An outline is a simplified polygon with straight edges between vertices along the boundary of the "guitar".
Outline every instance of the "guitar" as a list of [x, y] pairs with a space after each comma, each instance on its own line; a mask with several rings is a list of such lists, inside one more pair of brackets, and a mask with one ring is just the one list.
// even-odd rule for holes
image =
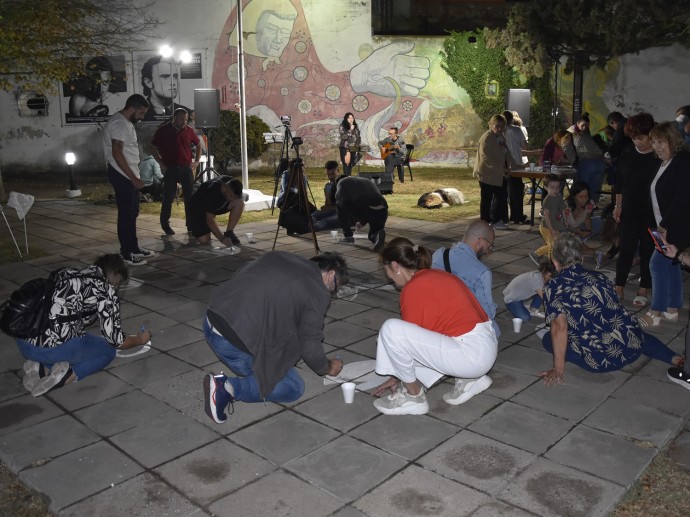
[[392, 153], [396, 150], [399, 149], [399, 145], [392, 142], [389, 142], [384, 145], [380, 148], [381, 150], [381, 159], [384, 160]]

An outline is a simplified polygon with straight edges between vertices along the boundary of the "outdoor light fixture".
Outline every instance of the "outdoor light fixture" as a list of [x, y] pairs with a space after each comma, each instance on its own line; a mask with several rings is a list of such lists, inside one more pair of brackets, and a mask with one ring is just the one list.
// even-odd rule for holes
[[75, 153], [71, 152], [67, 152], [65, 155], [65, 160], [69, 170], [69, 189], [66, 190], [66, 197], [71, 198], [81, 196], [81, 191], [76, 185], [74, 170], [74, 165], [76, 161], [76, 157]]
[[[170, 113], [172, 119], [175, 111], [174, 104], [175, 104], [173, 92], [174, 88], [175, 74], [172, 68], [174, 64], [177, 68], [179, 78], [179, 68], [182, 63], [189, 63], [192, 61], [193, 57], [189, 50], [182, 50], [179, 54], [179, 59], [175, 59], [174, 54], [174, 49], [168, 45], [164, 45], [159, 48], [159, 55], [165, 59], [169, 60], [171, 68], [170, 73], [171, 89], [170, 93], [171, 97], [171, 104]], [[178, 96], [180, 93], [178, 88], [178, 90]]]

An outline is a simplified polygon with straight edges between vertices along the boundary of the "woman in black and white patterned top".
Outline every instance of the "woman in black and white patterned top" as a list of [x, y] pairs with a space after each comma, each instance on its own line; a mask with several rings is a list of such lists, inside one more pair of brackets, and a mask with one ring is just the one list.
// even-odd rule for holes
[[[125, 335], [121, 329], [120, 308], [117, 288], [128, 280], [129, 274], [125, 263], [119, 254], [102, 255], [94, 265], [82, 269], [74, 268], [64, 268], [55, 272], [56, 286], [53, 294], [48, 327], [42, 335], [34, 338], [16, 339], [19, 350], [27, 360], [24, 366], [24, 386], [36, 397], [51, 390], [100, 371], [113, 360], [116, 349], [126, 349], [144, 344], [150, 340], [151, 333], [143, 330], [135, 335]], [[102, 337], [87, 333], [85, 329], [97, 321], [100, 325]]]
[[353, 153], [348, 149], [352, 146], [359, 146], [361, 142], [360, 130], [355, 120], [354, 114], [348, 111], [345, 115], [339, 127], [340, 143], [339, 145], [341, 161], [343, 166], [343, 174], [350, 177], [352, 169], [356, 162], [355, 159], [358, 153]]

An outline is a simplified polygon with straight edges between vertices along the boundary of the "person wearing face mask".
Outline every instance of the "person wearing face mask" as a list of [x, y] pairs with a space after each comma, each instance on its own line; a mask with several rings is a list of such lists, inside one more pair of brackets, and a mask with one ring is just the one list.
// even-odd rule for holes
[[430, 268], [432, 257], [426, 248], [415, 245], [407, 239], [398, 237], [384, 247], [380, 259], [387, 276], [401, 290], [400, 301], [401, 319], [391, 318], [382, 325], [377, 342], [376, 373], [392, 376], [373, 391], [373, 396], [379, 396], [390, 390], [393, 394], [379, 397], [373, 404], [377, 410], [386, 415], [423, 415], [430, 409], [424, 391], [446, 375], [457, 378], [453, 389], [443, 395], [443, 400], [450, 405], [460, 405], [490, 387], [492, 380], [487, 374], [495, 361], [497, 353], [497, 339], [487, 315], [465, 284], [456, 277], [444, 271]]
[[469, 224], [462, 241], [449, 248], [441, 248], [435, 251], [432, 258], [432, 268], [445, 270], [459, 277], [473, 294], [491, 320], [497, 337], [500, 336], [500, 329], [494, 320], [497, 306], [494, 302], [492, 296], [492, 273], [489, 267], [482, 263], [480, 259], [492, 250], [495, 239], [494, 229], [484, 220], [474, 220]]

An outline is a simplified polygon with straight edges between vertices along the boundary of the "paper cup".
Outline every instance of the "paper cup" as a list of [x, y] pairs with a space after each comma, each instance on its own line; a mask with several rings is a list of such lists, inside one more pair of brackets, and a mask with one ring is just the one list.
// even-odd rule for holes
[[530, 163], [529, 165], [529, 169], [530, 171], [534, 171], [535, 169], [535, 165], [534, 163]]
[[254, 242], [253, 238], [254, 234], [252, 233], [245, 233], [246, 237], [247, 243], [252, 243]]
[[336, 230], [332, 230], [330, 233], [333, 241], [336, 242], [338, 242], [338, 231]]
[[520, 318], [513, 318], [512, 320], [513, 324], [513, 328], [515, 333], [519, 333], [521, 329], [521, 327], [523, 320]]
[[356, 384], [352, 382], [341, 383], [341, 386], [345, 403], [349, 404], [353, 402], [354, 398]]

